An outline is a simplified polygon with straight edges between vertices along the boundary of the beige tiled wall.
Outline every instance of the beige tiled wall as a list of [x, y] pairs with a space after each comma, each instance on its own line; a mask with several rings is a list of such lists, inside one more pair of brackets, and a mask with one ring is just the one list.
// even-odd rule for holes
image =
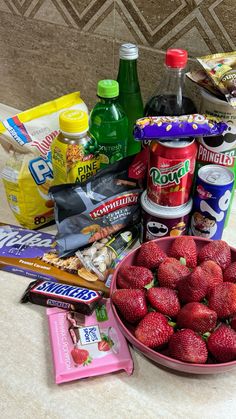
[[0, 0], [0, 101], [20, 109], [25, 109], [63, 94], [79, 89], [89, 107], [93, 106], [96, 99], [96, 82], [102, 78], [115, 78], [117, 74], [119, 44], [124, 41], [137, 43], [140, 47], [139, 74], [144, 100], [151, 93], [160, 78], [163, 60], [163, 52], [169, 47], [185, 47], [189, 52], [190, 57], [216, 52], [234, 50], [236, 9], [234, 0], [34, 0]]

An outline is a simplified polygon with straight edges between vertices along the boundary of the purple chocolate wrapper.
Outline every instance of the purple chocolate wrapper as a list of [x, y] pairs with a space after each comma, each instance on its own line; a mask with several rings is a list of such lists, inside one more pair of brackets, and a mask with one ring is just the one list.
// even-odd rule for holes
[[10, 257], [14, 258], [17, 257], [26, 258], [39, 257], [43, 256], [45, 252], [51, 251], [54, 243], [55, 239], [53, 235], [38, 231], [29, 230], [16, 226], [12, 225], [8, 225], [2, 224], [0, 227], [0, 257]]
[[134, 128], [134, 136], [136, 140], [148, 140], [159, 139], [167, 140], [167, 139], [192, 137], [213, 136], [222, 134], [229, 126], [224, 122], [218, 121], [205, 115], [193, 114], [194, 115], [172, 116], [160, 116], [146, 117], [138, 119]]

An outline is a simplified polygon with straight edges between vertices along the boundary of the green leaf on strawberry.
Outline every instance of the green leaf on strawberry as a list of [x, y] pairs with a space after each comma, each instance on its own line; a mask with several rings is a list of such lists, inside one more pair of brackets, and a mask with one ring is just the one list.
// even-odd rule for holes
[[210, 332], [204, 332], [206, 333], [202, 334], [201, 335], [204, 341], [207, 341], [209, 337], [211, 334]]
[[148, 306], [148, 312], [156, 312], [156, 310], [150, 306]]
[[172, 321], [172, 319], [167, 316], [166, 316], [168, 319], [168, 323], [171, 327], [176, 328], [177, 325], [176, 322]]
[[90, 356], [89, 356], [83, 364], [83, 366], [87, 366], [91, 363], [93, 358]]
[[184, 257], [180, 257], [179, 262], [180, 260], [180, 264], [186, 266], [186, 259]]
[[201, 303], [207, 306], [208, 306], [208, 299], [207, 298], [203, 298], [201, 301]]
[[153, 279], [150, 283], [144, 286], [145, 289], [149, 289], [155, 286], [154, 285], [155, 280]]

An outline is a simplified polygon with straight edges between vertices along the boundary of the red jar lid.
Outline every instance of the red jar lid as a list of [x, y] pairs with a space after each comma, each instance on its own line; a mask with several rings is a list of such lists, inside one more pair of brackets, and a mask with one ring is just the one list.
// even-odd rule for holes
[[186, 50], [180, 49], [168, 49], [166, 52], [165, 62], [168, 67], [177, 68], [183, 68], [186, 66], [188, 58], [188, 54]]

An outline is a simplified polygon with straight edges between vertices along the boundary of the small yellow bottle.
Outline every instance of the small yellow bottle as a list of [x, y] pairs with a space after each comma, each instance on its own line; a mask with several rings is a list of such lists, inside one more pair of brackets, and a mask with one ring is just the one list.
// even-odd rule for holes
[[90, 137], [88, 131], [89, 127], [88, 116], [86, 112], [79, 110], [71, 109], [62, 112], [59, 116], [60, 133], [54, 140], [51, 147], [52, 155], [52, 161], [54, 180], [54, 185], [68, 183], [83, 182], [91, 176], [95, 174], [100, 167], [100, 158], [98, 145], [95, 138]]

